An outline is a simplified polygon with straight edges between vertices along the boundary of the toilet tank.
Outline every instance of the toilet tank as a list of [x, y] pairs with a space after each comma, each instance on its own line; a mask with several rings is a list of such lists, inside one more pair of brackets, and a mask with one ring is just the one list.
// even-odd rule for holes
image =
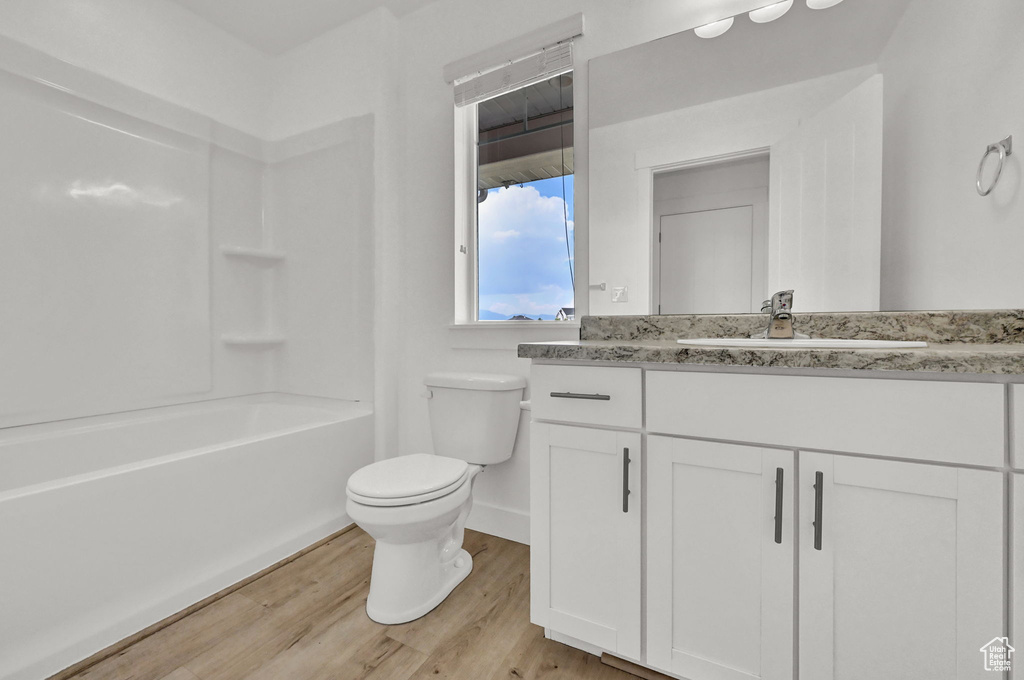
[[428, 403], [431, 430], [435, 454], [464, 460], [470, 463], [484, 465], [499, 463], [511, 458], [520, 416], [520, 403], [526, 383], [525, 378], [511, 375], [461, 373], [435, 373], [427, 376], [424, 381], [430, 392]]

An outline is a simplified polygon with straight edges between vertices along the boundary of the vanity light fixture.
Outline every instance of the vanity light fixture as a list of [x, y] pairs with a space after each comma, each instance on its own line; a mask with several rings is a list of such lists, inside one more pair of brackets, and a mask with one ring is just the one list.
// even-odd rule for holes
[[783, 0], [774, 4], [751, 11], [748, 15], [751, 20], [755, 23], [767, 23], [775, 20], [781, 17], [789, 11], [793, 4], [794, 0]]
[[717, 37], [723, 34], [730, 29], [734, 22], [734, 17], [729, 17], [724, 19], [700, 26], [694, 29], [696, 35], [702, 38], [709, 39]]
[[[748, 15], [752, 22], [761, 24], [771, 22], [785, 15], [793, 7], [794, 0], [781, 0], [772, 4], [750, 11]], [[732, 27], [735, 17], [728, 17], [723, 19], [700, 26], [694, 29], [697, 36], [707, 39], [715, 38], [722, 35]], [[806, 0], [807, 5], [811, 10], [826, 9], [839, 4], [843, 0]]]

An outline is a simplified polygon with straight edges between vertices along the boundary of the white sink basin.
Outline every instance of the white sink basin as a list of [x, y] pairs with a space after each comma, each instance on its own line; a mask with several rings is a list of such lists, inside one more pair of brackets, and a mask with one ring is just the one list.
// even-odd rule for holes
[[864, 349], [899, 349], [927, 347], [927, 343], [918, 341], [899, 341], [856, 339], [827, 339], [821, 338], [789, 339], [741, 338], [685, 338], [676, 340], [679, 344], [697, 346], [737, 347], [758, 348], [841, 348]]

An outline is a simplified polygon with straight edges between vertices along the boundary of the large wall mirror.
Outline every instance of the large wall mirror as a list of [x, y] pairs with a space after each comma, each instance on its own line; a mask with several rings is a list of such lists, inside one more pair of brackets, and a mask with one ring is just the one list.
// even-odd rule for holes
[[[758, 23], [741, 14], [723, 36], [704, 40], [690, 30], [590, 61], [590, 310], [591, 314], [754, 313], [774, 290], [794, 288], [796, 311], [1024, 308], [1024, 199], [1021, 195], [1024, 125], [1024, 8], [1023, 0], [848, 0], [818, 11], [796, 0], [786, 14], [771, 23]], [[1019, 148], [1006, 157], [996, 187], [984, 198], [975, 186], [980, 162], [989, 147], [1013, 134]], [[980, 169], [983, 185], [994, 181], [1000, 154], [991, 152]]]

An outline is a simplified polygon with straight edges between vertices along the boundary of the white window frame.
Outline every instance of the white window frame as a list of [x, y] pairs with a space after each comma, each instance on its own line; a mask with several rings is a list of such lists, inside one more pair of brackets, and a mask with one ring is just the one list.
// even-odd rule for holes
[[[575, 321], [523, 321], [479, 320], [479, 293], [477, 201], [478, 181], [478, 110], [475, 104], [454, 107], [455, 193], [455, 276], [454, 284], [455, 298], [454, 326], [471, 325], [490, 326], [536, 326], [540, 324], [571, 328], [579, 326], [578, 316]], [[574, 274], [574, 288], [578, 290], [578, 278]], [[555, 75], [573, 72], [570, 68]], [[526, 83], [516, 90], [527, 87], [533, 83]], [[573, 257], [575, 263], [576, 256], [575, 243]], [[573, 192], [574, 210], [576, 192]], [[575, 141], [575, 119], [574, 115], [573, 120]], [[578, 306], [578, 300], [574, 300], [574, 305]]]
[[[454, 106], [454, 316], [452, 328], [547, 328], [549, 336], [551, 327], [570, 329], [579, 327], [578, 315], [575, 321], [479, 321], [479, 280], [477, 243], [478, 139], [478, 122], [477, 105]], [[570, 41], [583, 34], [583, 14], [577, 13], [564, 19], [476, 54], [444, 66], [444, 79], [454, 85], [472, 74], [480, 75], [530, 54], [536, 54], [554, 45]], [[575, 304], [579, 310], [579, 276], [575, 276], [574, 286], [577, 290]], [[529, 86], [530, 82], [518, 84], [514, 89]], [[553, 77], [551, 73], [536, 80]]]
[[454, 324], [458, 325], [482, 323], [478, 321], [479, 297], [477, 243], [477, 167], [478, 163], [477, 132], [478, 121], [477, 106], [455, 106], [454, 118], [455, 146], [455, 312]]

